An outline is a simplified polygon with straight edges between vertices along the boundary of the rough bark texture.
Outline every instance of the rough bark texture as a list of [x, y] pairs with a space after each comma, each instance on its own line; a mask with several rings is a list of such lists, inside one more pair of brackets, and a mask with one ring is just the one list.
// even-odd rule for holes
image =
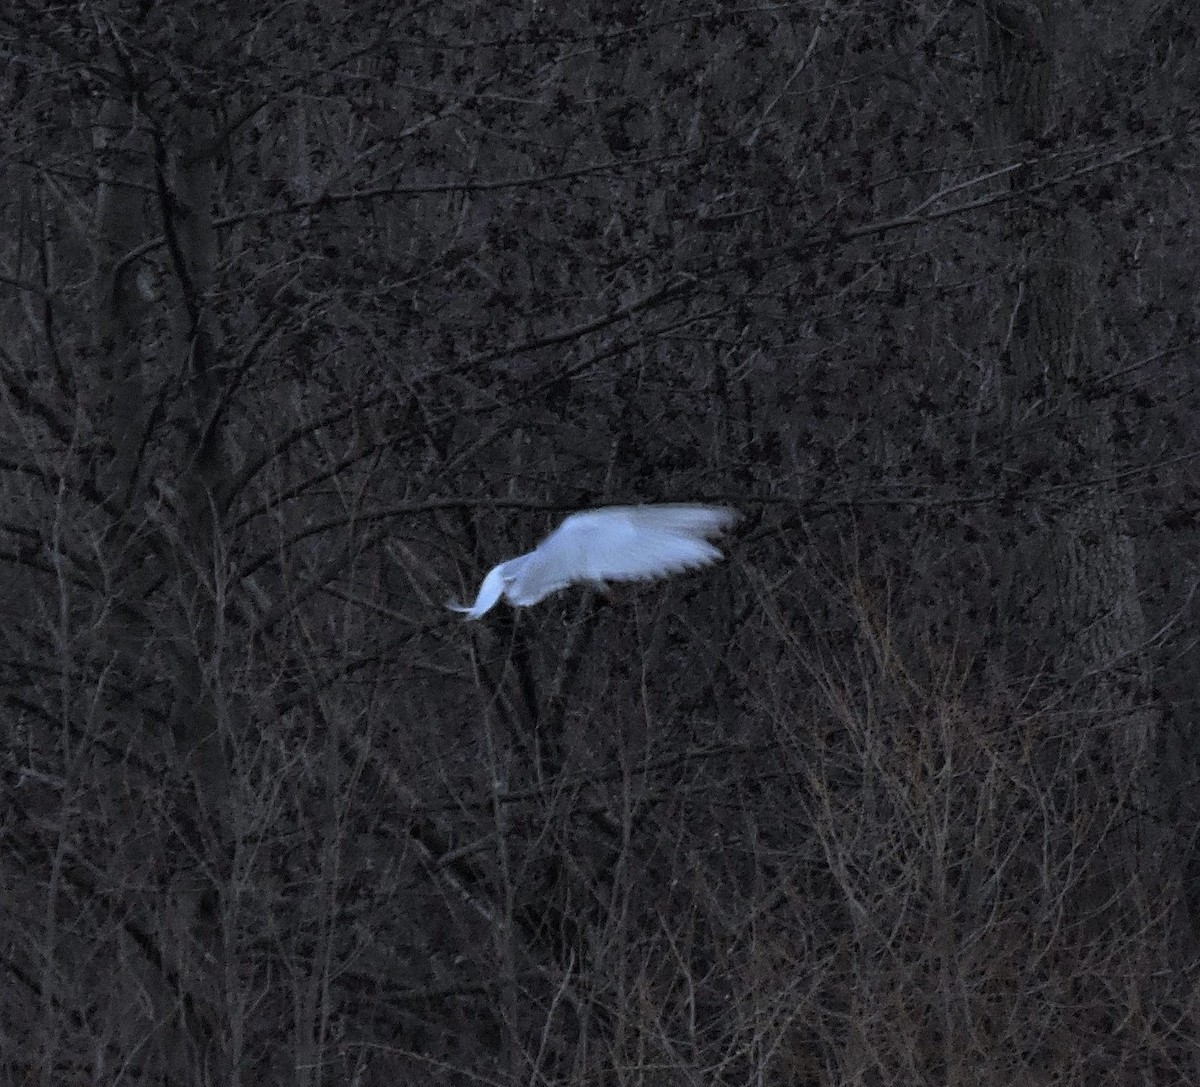
[[[1012, 320], [1009, 422], [1016, 444], [1022, 443], [1022, 421], [1053, 411], [1055, 421], [1035, 448], [1014, 451], [1014, 461], [1041, 457], [1061, 467], [1064, 487], [1045, 515], [1046, 547], [1030, 564], [1052, 672], [1058, 682], [1069, 685], [1081, 711], [1080, 726], [1096, 733], [1091, 752], [1098, 788], [1117, 790], [1127, 811], [1122, 820], [1133, 844], [1114, 853], [1155, 880], [1162, 860], [1149, 814], [1157, 792], [1154, 782], [1157, 709], [1151, 705], [1147, 623], [1140, 599], [1135, 555], [1114, 477], [1119, 471], [1109, 404], [1086, 396], [1104, 374], [1105, 351], [1098, 319], [1095, 231], [1079, 207], [1048, 206], [1038, 196], [1059, 167], [1050, 163], [1014, 171], [1010, 184], [1030, 195], [1014, 202], [1009, 227], [1017, 280]], [[981, 5], [986, 85], [993, 104], [992, 129], [998, 152], [1032, 154], [1038, 145], [1054, 139], [1063, 122], [1057, 96], [1056, 59], [1065, 48], [1059, 39], [1072, 28], [1055, 3], [988, 0]]]

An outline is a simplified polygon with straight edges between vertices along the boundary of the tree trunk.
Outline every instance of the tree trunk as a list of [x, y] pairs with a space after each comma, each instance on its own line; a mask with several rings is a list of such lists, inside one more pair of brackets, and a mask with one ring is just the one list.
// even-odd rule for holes
[[980, 7], [980, 36], [990, 136], [1001, 154], [1030, 163], [1009, 176], [1013, 189], [1029, 191], [1013, 199], [1008, 227], [1018, 289], [1012, 322], [1006, 404], [1011, 463], [1032, 486], [1034, 505], [1049, 533], [1031, 564], [1037, 603], [1031, 612], [1033, 637], [1045, 639], [1032, 653], [1050, 666], [1056, 681], [1069, 691], [1073, 719], [1092, 739], [1083, 743], [1088, 791], [1111, 807], [1109, 831], [1120, 827], [1112, 859], [1124, 873], [1147, 875], [1148, 806], [1156, 714], [1149, 706], [1146, 620], [1140, 603], [1134, 552], [1113, 478], [1117, 467], [1108, 404], [1082, 395], [1102, 372], [1097, 290], [1090, 271], [1096, 264], [1093, 226], [1061, 190], [1040, 187], [1056, 168], [1038, 162], [1039, 149], [1057, 138], [1058, 110], [1054, 95], [1058, 41], [1066, 14], [1050, 0], [983, 0]]

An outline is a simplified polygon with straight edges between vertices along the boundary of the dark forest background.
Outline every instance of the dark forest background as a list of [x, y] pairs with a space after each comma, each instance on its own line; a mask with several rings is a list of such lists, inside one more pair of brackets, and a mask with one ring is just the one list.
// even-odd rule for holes
[[[1200, 571], [1197, 7], [1189, 0], [805, 0], [749, 4], [511, 1], [5, 2], [0, 27], [0, 1085], [1194, 1084], [1200, 1081], [1200, 908], [1197, 581]], [[606, 608], [583, 590], [467, 625], [442, 608], [499, 560], [529, 548], [566, 510], [621, 501], [731, 502], [744, 513], [721, 567], [626, 592]]]

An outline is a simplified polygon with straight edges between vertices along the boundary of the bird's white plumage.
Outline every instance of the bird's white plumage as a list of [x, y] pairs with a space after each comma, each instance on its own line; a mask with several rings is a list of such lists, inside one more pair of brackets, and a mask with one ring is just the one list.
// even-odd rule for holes
[[600, 585], [608, 581], [650, 580], [714, 562], [723, 556], [709, 540], [733, 524], [738, 515], [726, 506], [683, 505], [619, 506], [586, 511], [568, 516], [534, 551], [499, 564], [486, 575], [474, 604], [466, 606], [452, 602], [446, 606], [475, 620], [485, 613], [504, 595], [514, 606], [531, 606], [556, 591], [578, 582]]

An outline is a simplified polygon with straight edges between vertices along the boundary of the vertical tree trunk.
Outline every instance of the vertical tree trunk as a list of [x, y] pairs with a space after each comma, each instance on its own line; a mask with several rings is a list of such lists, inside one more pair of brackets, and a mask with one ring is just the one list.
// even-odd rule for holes
[[100, 164], [96, 214], [95, 336], [99, 365], [97, 397], [100, 418], [106, 421], [105, 448], [97, 483], [107, 497], [120, 500], [132, 482], [139, 434], [139, 409], [143, 402], [143, 364], [140, 339], [147, 306], [137, 281], [138, 266], [123, 259], [141, 241], [140, 228], [144, 210], [142, 194], [128, 182], [140, 172], [145, 150], [129, 103], [115, 94], [104, 100], [96, 117], [93, 140]]
[[[213, 125], [207, 105], [163, 100], [134, 107], [139, 79], [132, 59], [114, 53], [114, 68], [128, 75], [129, 87], [115, 90], [101, 109], [97, 138], [105, 143], [109, 168], [98, 191], [99, 248], [96, 331], [101, 361], [97, 402], [104, 405], [106, 454], [97, 482], [116, 522], [112, 527], [112, 567], [137, 572], [142, 565], [125, 553], [123, 520], [144, 522], [144, 508], [154, 505], [161, 534], [142, 533], [135, 547], [148, 566], [162, 571], [176, 588], [163, 605], [145, 608], [134, 582], [145, 572], [131, 573], [124, 587], [129, 599], [118, 641], [128, 635], [127, 668], [131, 687], [158, 679], [147, 675], [145, 646], [153, 644], [170, 671], [172, 696], [167, 718], [168, 747], [179, 771], [167, 784], [175, 831], [185, 842], [174, 861], [167, 860], [176, 944], [163, 949], [168, 972], [159, 1022], [179, 1024], [163, 1041], [164, 1062], [171, 1080], [237, 1083], [239, 1063], [228, 1013], [230, 953], [227, 937], [229, 874], [232, 860], [229, 747], [221, 712], [223, 561], [218, 513], [225, 476], [208, 304], [215, 268]], [[146, 182], [153, 181], [155, 222], [165, 239], [167, 289], [153, 300], [142, 288], [139, 265], [126, 258], [143, 240]], [[161, 389], [181, 437], [174, 462], [140, 463], [146, 419], [144, 388]], [[172, 337], [150, 353], [149, 305], [168, 305]], [[146, 488], [152, 482], [172, 497], [165, 505]]]
[[[1081, 395], [1101, 370], [1096, 288], [1091, 271], [1098, 257], [1091, 224], [1056, 191], [1043, 189], [1012, 201], [1009, 234], [1017, 280], [1007, 404], [1014, 459], [1035, 488], [1053, 484], [1037, 499], [1050, 535], [1033, 575], [1039, 602], [1033, 613], [1033, 632], [1042, 632], [1056, 680], [1070, 689], [1077, 721], [1097, 739], [1088, 745], [1089, 788], [1103, 790], [1118, 807], [1113, 821], [1122, 825], [1120, 867], [1127, 872], [1144, 867], [1148, 780], [1156, 714], [1148, 707], [1149, 685], [1146, 657], [1146, 620], [1140, 604], [1134, 553], [1112, 478], [1116, 464], [1108, 405]], [[1055, 134], [1058, 112], [1054, 94], [1058, 40], [1071, 14], [1049, 0], [981, 0], [980, 38], [991, 139], [1004, 156], [1033, 158]], [[1055, 168], [1034, 163], [1011, 175], [1013, 188], [1036, 188]], [[1036, 434], [1017, 421], [1041, 418]]]
[[191, 911], [187, 924], [201, 953], [194, 958], [197, 1005], [203, 1005], [202, 1037], [193, 1040], [212, 1054], [214, 1079], [231, 1085], [240, 1082], [241, 1057], [235, 1040], [240, 1037], [235, 1016], [236, 956], [229, 945], [227, 921], [235, 909], [229, 879], [234, 853], [230, 788], [232, 738], [222, 708], [224, 561], [219, 513], [227, 474], [219, 412], [220, 386], [214, 375], [214, 352], [208, 307], [215, 266], [213, 123], [207, 108], [178, 103], [173, 114], [176, 132], [172, 146], [158, 149], [158, 180], [174, 283], [174, 357], [186, 363], [186, 394], [180, 399], [184, 439], [177, 492], [176, 535], [180, 593], [175, 621], [175, 697], [170, 722], [178, 757], [182, 759], [193, 787], [191, 820], [196, 855], [208, 857], [207, 872], [196, 866], [185, 898]]

